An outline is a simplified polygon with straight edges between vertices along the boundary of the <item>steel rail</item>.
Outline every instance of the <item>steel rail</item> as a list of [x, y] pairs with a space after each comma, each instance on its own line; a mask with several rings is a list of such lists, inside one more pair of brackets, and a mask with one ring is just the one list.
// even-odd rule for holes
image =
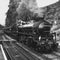
[[[36, 58], [38, 58], [38, 60], [40, 60], [40, 59], [43, 58], [43, 60], [54, 60], [54, 57], [56, 57], [56, 59], [60, 59], [60, 55], [56, 54], [56, 53], [52, 53], [52, 54], [40, 54], [39, 52], [38, 55], [35, 55]], [[11, 39], [8, 39], [9, 42], [10, 42], [10, 45], [15, 46], [15, 48], [14, 49], [16, 49], [17, 51], [20, 51], [18, 53], [21, 53], [21, 54], [26, 56], [26, 54], [24, 54], [22, 50], [27, 51], [28, 53], [30, 53], [29, 55], [31, 55], [30, 58], [34, 59], [34, 58], [32, 58], [31, 56], [33, 56], [34, 54], [31, 53], [30, 51], [28, 52], [28, 50], [27, 49], [26, 50], [24, 46], [21, 45], [22, 44], [12, 43], [12, 41], [10, 41]], [[52, 58], [49, 57], [49, 56], [52, 56]], [[39, 56], [42, 58], [39, 58]], [[21, 49], [23, 49], [21, 50]], [[58, 52], [58, 51], [57, 51]]]
[[8, 59], [9, 60], [14, 60], [14, 59], [11, 55], [10, 53], [12, 52], [9, 53], [9, 50], [7, 48], [9, 47], [5, 47], [6, 43], [3, 43], [4, 51], [5, 49], [6, 54], [9, 54], [7, 55]]
[[[17, 53], [20, 53], [20, 55], [23, 55], [25, 60], [30, 60], [30, 59], [28, 59], [28, 57], [25, 56], [23, 53], [20, 52], [20, 51], [17, 51], [17, 49], [15, 47], [13, 48], [13, 45], [11, 43], [10, 44], [7, 42], [5, 43], [5, 42], [3, 43], [4, 46], [6, 45], [7, 46], [9, 47], [11, 45], [10, 49], [6, 47], [5, 48], [8, 54], [10, 56], [11, 60], [16, 60], [15, 58], [13, 59], [12, 55], [13, 55], [12, 49], [17, 51]], [[12, 52], [12, 54], [11, 53]], [[12, 49], [11, 49], [12, 48]], [[8, 49], [9, 49], [9, 50]]]
[[[25, 57], [29, 59], [27, 60], [35, 60], [35, 56], [34, 58], [31, 54], [25, 52], [27, 51], [23, 50], [20, 46], [19, 48], [18, 45], [14, 44], [12, 44], [16, 46], [14, 47], [21, 53], [25, 56], [27, 56]], [[24, 53], [23, 54], [23, 52], [24, 52]], [[29, 55], [30, 55], [30, 56], [29, 57]]]

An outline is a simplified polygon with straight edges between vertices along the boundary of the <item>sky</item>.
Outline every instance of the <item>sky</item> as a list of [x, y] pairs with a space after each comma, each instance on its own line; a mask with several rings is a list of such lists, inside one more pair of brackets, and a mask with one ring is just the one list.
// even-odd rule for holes
[[[9, 1], [10, 0], [0, 0], [0, 24], [5, 26], [6, 13], [9, 8], [8, 9]], [[36, 0], [38, 7], [43, 7], [54, 3], [58, 1], [59, 0]]]
[[60, 0], [36, 0], [38, 7], [42, 7], [47, 6], [51, 4], [55, 3]]
[[8, 9], [9, 0], [0, 0], [0, 24], [5, 25], [6, 13]]

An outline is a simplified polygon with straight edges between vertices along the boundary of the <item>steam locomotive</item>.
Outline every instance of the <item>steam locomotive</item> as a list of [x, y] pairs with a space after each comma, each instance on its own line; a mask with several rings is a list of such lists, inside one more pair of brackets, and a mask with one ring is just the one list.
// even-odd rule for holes
[[[27, 22], [20, 21], [18, 25], [17, 23], [17, 28], [18, 28], [15, 32], [15, 34], [17, 31], [18, 36], [17, 34], [18, 38], [17, 41], [19, 41], [19, 42], [24, 44], [27, 45], [27, 46], [32, 48], [37, 51], [47, 52], [56, 50], [58, 46], [58, 43], [56, 41], [56, 33], [50, 33], [50, 30], [52, 25], [46, 21], [41, 20], [43, 21], [33, 21], [32, 19], [32, 21], [25, 23]], [[10, 27], [11, 32], [14, 32], [15, 28], [14, 30], [13, 26], [11, 29]], [[6, 31], [5, 30], [5, 32], [6, 32]]]
[[35, 21], [31, 20], [33, 21], [27, 23], [23, 22], [21, 24], [21, 21], [19, 26], [18, 24], [18, 30], [19, 34], [18, 32], [19, 40], [20, 42], [26, 44], [28, 46], [33, 48], [38, 51], [48, 52], [51, 51], [56, 50], [56, 49], [58, 45], [58, 43], [56, 43], [56, 33], [50, 33], [50, 31], [52, 24], [51, 24], [44, 20], [45, 21], [41, 20], [43, 21]]

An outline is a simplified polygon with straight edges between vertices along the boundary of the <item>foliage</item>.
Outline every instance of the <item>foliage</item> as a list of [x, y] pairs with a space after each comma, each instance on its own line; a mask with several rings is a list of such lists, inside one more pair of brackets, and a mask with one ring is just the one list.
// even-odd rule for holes
[[16, 23], [16, 18], [17, 14], [16, 10], [16, 6], [13, 2], [9, 7], [9, 9], [6, 14], [7, 14], [6, 21], [6, 26], [11, 26], [15, 21]]

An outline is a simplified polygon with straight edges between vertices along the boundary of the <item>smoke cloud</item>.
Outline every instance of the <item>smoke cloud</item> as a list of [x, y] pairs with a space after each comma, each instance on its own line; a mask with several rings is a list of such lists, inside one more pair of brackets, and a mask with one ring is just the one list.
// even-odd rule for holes
[[39, 17], [43, 17], [44, 13], [46, 10], [46, 8], [39, 8], [37, 4], [36, 0], [21, 0], [23, 1], [19, 2], [19, 5], [17, 9], [18, 14], [20, 14], [21, 11], [23, 7], [22, 5], [24, 5], [24, 7], [25, 7], [30, 10], [30, 11], [34, 13], [34, 16], [36, 13]]

